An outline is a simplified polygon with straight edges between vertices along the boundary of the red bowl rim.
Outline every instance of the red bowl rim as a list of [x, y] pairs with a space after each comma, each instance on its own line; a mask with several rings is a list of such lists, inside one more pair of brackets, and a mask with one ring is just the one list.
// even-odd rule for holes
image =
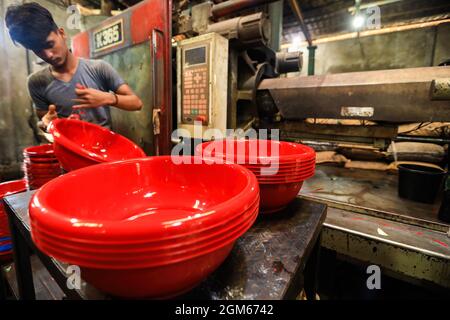
[[[125, 236], [123, 228], [123, 222], [119, 221], [103, 220], [82, 220], [78, 222], [102, 224], [103, 230], [108, 230], [107, 236], [105, 233], [93, 233], [92, 227], [85, 227], [73, 228], [69, 217], [59, 214], [50, 208], [42, 208], [46, 205], [46, 201], [42, 199], [37, 200], [41, 194], [46, 192], [47, 189], [53, 185], [61, 183], [68, 175], [63, 175], [54, 179], [46, 184], [32, 196], [29, 206], [30, 217], [39, 216], [40, 211], [45, 211], [45, 225], [51, 226], [55, 229], [65, 230], [68, 236], [73, 235], [87, 237], [91, 239], [111, 239], [120, 238], [127, 236], [134, 238], [140, 238], [147, 237], [151, 234], [156, 237], [166, 236], [168, 232], [183, 233], [187, 230], [189, 231], [191, 225], [200, 221], [204, 225], [236, 215], [238, 211], [242, 212], [242, 203], [246, 204], [247, 208], [259, 195], [259, 186], [256, 177], [247, 169], [241, 166], [232, 164], [225, 164], [245, 176], [247, 182], [240, 193], [229, 199], [208, 209], [210, 211], [214, 211], [215, 215], [202, 216], [191, 219], [189, 223], [185, 223], [172, 229], [166, 226], [163, 231], [160, 226], [155, 226], [154, 230], [149, 234], [149, 225], [134, 225], [133, 228], [128, 228], [128, 232]], [[98, 170], [99, 166], [106, 166], [115, 167], [127, 164], [139, 162], [164, 161], [171, 161], [172, 156], [158, 156], [156, 157], [151, 157], [111, 162], [83, 168], [76, 171], [78, 176], [89, 175], [89, 173]], [[177, 156], [177, 158], [188, 158], [193, 163], [201, 158], [196, 157], [184, 156]]]
[[289, 163], [282, 163], [272, 162], [268, 164], [241, 164], [244, 166], [250, 168], [269, 168], [274, 165], [276, 164], [278, 167], [283, 168], [301, 168], [305, 167], [314, 166], [316, 163], [316, 159], [311, 159], [313, 160], [304, 161], [300, 161]]
[[105, 251], [101, 249], [92, 249], [88, 243], [81, 245], [78, 243], [65, 243], [60, 240], [67, 241], [62, 237], [54, 237], [46, 234], [46, 232], [39, 230], [39, 228], [33, 227], [34, 239], [40, 240], [45, 238], [49, 245], [64, 249], [70, 252], [76, 252], [86, 257], [91, 257], [94, 261], [97, 257], [106, 260], [123, 260], [124, 257], [130, 257], [130, 255], [139, 255], [139, 258], [131, 258], [136, 260], [140, 259], [144, 256], [150, 259], [154, 259], [162, 257], [171, 257], [195, 250], [203, 249], [220, 240], [226, 239], [237, 230], [241, 229], [243, 225], [250, 223], [258, 213], [259, 209], [259, 204], [248, 210], [244, 215], [221, 230], [216, 230], [214, 234], [203, 235], [199, 238], [192, 238], [187, 241], [182, 241], [179, 243], [171, 244], [170, 246], [157, 244], [151, 247], [134, 248], [126, 249], [114, 250], [112, 246]]
[[[265, 162], [269, 160], [274, 161], [281, 163], [292, 161], [303, 160], [308, 160], [315, 159], [315, 151], [311, 147], [301, 144], [290, 142], [275, 140], [254, 139], [242, 140], [237, 140], [233, 139], [232, 141], [235, 143], [246, 143], [251, 142], [264, 143], [273, 143], [288, 146], [299, 146], [304, 149], [305, 152], [301, 153], [286, 155], [281, 155], [277, 157], [267, 156], [261, 156], [251, 157], [246, 155], [245, 159], [250, 161], [252, 160], [257, 163], [259, 159], [265, 159]], [[205, 142], [200, 144], [196, 146], [195, 151], [196, 155], [208, 158], [203, 155], [203, 149], [208, 145], [215, 143], [222, 143], [227, 140], [230, 141], [231, 139], [224, 139], [220, 140], [217, 140]], [[219, 153], [215, 152], [215, 157], [220, 157], [224, 160], [226, 157], [226, 153]], [[235, 153], [234, 158], [236, 159], [237, 155]]]
[[[237, 231], [233, 234], [225, 241], [221, 241], [217, 246], [213, 246], [205, 250], [200, 250], [194, 253], [187, 255], [182, 255], [179, 257], [165, 260], [161, 259], [157, 261], [148, 263], [143, 262], [132, 264], [118, 264], [117, 261], [110, 261], [103, 264], [96, 264], [93, 260], [95, 261], [95, 257], [84, 260], [77, 260], [77, 258], [71, 257], [73, 258], [64, 257], [64, 253], [58, 253], [57, 255], [48, 251], [47, 248], [43, 248], [41, 243], [36, 242], [37, 247], [46, 254], [62, 261], [78, 265], [82, 267], [87, 267], [97, 269], [109, 269], [113, 270], [122, 269], [133, 269], [150, 268], [173, 264], [193, 259], [219, 250], [233, 243], [249, 229], [253, 224], [255, 222], [258, 215], [258, 210], [256, 210], [253, 218], [247, 225], [243, 225], [242, 228]], [[54, 250], [54, 248], [50, 248], [50, 251]]]
[[24, 179], [20, 179], [18, 180], [9, 181], [1, 183], [0, 184], [0, 199], [13, 194], [22, 192], [27, 190], [26, 184], [26, 180]]
[[138, 146], [133, 142], [125, 137], [110, 130], [99, 125], [91, 123], [85, 121], [69, 119], [55, 119], [49, 124], [48, 130], [54, 138], [55, 143], [57, 143], [75, 153], [79, 155], [89, 159], [100, 163], [104, 163], [110, 161], [103, 158], [98, 155], [83, 148], [63, 135], [61, 133], [58, 129], [60, 123], [63, 127], [66, 122], [80, 123], [82, 122], [84, 126], [91, 127], [109, 134], [114, 136], [123, 141], [126, 141], [128, 144], [133, 145], [137, 153], [138, 153], [135, 158], [146, 157], [145, 152]]
[[293, 178], [291, 179], [285, 178], [287, 179], [271, 180], [262, 180], [258, 181], [260, 185], [263, 184], [284, 184], [294, 182], [300, 182], [305, 181], [311, 178], [313, 175], [306, 177]]
[[35, 158], [24, 157], [24, 161], [22, 161], [26, 164], [42, 164], [53, 163], [57, 163], [58, 161], [58, 159], [56, 157], [40, 158], [37, 157]]
[[41, 156], [52, 155], [54, 156], [53, 144], [42, 144], [44, 145], [33, 146], [23, 149], [23, 152], [24, 156]]
[[255, 210], [256, 207], [259, 207], [260, 198], [258, 197], [250, 207], [239, 215], [229, 220], [222, 221], [214, 225], [207, 228], [202, 228], [193, 232], [186, 233], [159, 239], [151, 238], [143, 240], [127, 241], [109, 241], [93, 240], [82, 238], [69, 237], [65, 234], [58, 233], [53, 230], [45, 230], [38, 226], [34, 220], [30, 218], [30, 224], [32, 231], [35, 229], [42, 233], [42, 232], [50, 237], [59, 238], [66, 242], [71, 242], [76, 245], [85, 246], [89, 246], [93, 245], [100, 246], [105, 245], [113, 247], [121, 246], [125, 247], [128, 246], [132, 247], [137, 246], [143, 246], [161, 242], [176, 241], [182, 242], [185, 239], [201, 233], [208, 233], [212, 229], [218, 229], [241, 220], [251, 211]]
[[[298, 174], [307, 173], [313, 171], [315, 171], [315, 167], [310, 167], [312, 168], [294, 169], [284, 169], [278, 168], [278, 170], [275, 170], [275, 168], [269, 169], [264, 169], [264, 172], [268, 172], [267, 173], [271, 172], [274, 174], [269, 174], [269, 176], [278, 175]], [[263, 171], [261, 167], [256, 169], [249, 169], [250, 171], [256, 175], [262, 175], [261, 171]], [[264, 176], [267, 175], [266, 173]]]

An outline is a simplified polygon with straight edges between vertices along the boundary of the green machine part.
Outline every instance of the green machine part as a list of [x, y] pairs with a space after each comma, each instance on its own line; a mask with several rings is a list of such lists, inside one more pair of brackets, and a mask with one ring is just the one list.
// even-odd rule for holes
[[139, 145], [144, 150], [147, 155], [154, 155], [153, 123], [152, 125], [153, 102], [152, 69], [151, 46], [150, 42], [144, 42], [144, 43], [113, 52], [100, 58], [110, 63], [113, 66], [135, 93], [139, 96], [143, 103], [143, 108], [139, 111], [131, 112], [122, 110], [115, 108], [111, 108], [112, 124], [114, 131], [126, 137]]

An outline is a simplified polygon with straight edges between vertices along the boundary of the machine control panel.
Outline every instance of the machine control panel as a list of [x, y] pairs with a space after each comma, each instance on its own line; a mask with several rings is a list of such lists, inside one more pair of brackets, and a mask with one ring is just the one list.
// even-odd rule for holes
[[218, 130], [225, 134], [227, 122], [228, 72], [228, 40], [217, 33], [210, 33], [177, 42], [177, 128], [189, 131], [190, 137], [208, 140], [216, 136], [211, 131]]
[[209, 66], [208, 59], [209, 45], [204, 45], [197, 47], [184, 50], [182, 81], [182, 122], [188, 124], [194, 124], [195, 121], [199, 121], [204, 125], [208, 125], [209, 121]]

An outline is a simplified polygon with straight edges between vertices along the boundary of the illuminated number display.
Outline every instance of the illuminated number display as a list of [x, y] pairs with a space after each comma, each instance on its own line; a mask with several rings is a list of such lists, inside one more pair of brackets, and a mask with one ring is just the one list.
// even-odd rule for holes
[[97, 52], [114, 46], [123, 43], [123, 20], [119, 20], [110, 25], [106, 26], [99, 30], [95, 31], [93, 35], [94, 39], [95, 52]]

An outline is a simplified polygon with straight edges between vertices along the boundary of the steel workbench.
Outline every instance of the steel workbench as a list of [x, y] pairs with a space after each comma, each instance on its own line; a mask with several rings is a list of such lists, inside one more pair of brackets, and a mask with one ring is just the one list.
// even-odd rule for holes
[[[195, 289], [180, 298], [193, 299], [295, 299], [303, 288], [309, 300], [315, 298], [321, 234], [322, 226], [326, 217], [327, 205], [298, 198], [281, 213], [271, 216], [261, 216], [248, 232], [237, 241], [230, 255], [220, 267]], [[19, 299], [36, 299], [44, 291], [46, 298], [83, 299], [112, 299], [82, 280], [81, 289], [69, 289], [66, 284], [68, 278], [67, 265], [46, 255], [36, 248], [31, 237], [28, 210], [28, 204], [33, 192], [26, 192], [6, 197], [4, 200], [10, 223], [14, 249], [15, 266], [8, 266], [2, 270], [8, 281], [17, 292]]]

